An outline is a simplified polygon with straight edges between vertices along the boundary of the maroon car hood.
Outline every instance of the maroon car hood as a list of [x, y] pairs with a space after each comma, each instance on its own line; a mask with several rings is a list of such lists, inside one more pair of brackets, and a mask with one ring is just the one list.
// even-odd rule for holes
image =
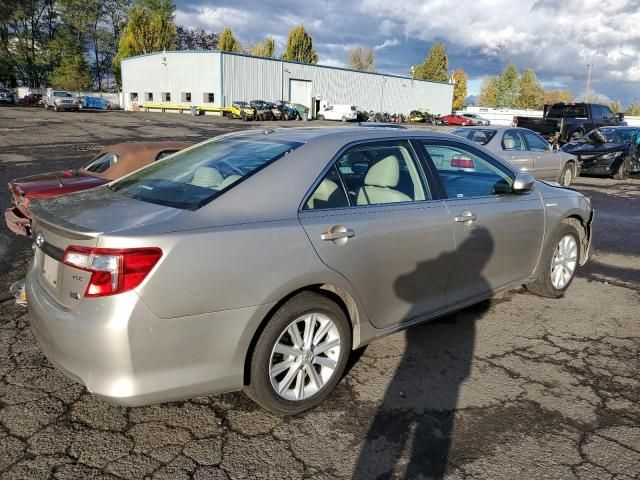
[[30, 199], [39, 198], [46, 198], [96, 187], [105, 184], [109, 182], [109, 180], [92, 176], [82, 171], [68, 171], [50, 172], [16, 179], [10, 182], [10, 188], [15, 192], [22, 191], [24, 196]]

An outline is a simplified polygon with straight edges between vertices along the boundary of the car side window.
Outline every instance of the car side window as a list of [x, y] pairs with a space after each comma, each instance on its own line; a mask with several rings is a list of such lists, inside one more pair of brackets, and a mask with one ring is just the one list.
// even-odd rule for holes
[[341, 155], [336, 162], [338, 169], [348, 193], [350, 204], [354, 206], [387, 204], [403, 202], [421, 201], [427, 199], [427, 191], [416, 158], [408, 141], [387, 141], [383, 142], [375, 142], [354, 146]]
[[532, 132], [524, 131], [522, 133], [524, 136], [531, 151], [549, 151], [550, 147], [548, 143], [542, 138], [538, 135]]
[[502, 146], [504, 150], [509, 151], [526, 151], [526, 146], [520, 134], [517, 130], [507, 130], [503, 135], [502, 142]]
[[304, 206], [305, 210], [349, 207], [349, 202], [341, 181], [340, 176], [335, 165], [333, 165], [308, 199]]
[[591, 109], [592, 117], [593, 120], [602, 120], [604, 116], [604, 112], [603, 108], [599, 105], [592, 105]]
[[118, 157], [115, 153], [107, 152], [100, 155], [95, 158], [90, 162], [83, 167], [84, 170], [95, 173], [102, 173], [117, 163]]
[[606, 120], [612, 120], [614, 119], [614, 115], [612, 111], [609, 107], [605, 106], [602, 107], [602, 118]]
[[493, 196], [512, 193], [513, 174], [504, 166], [480, 152], [473, 150], [464, 145], [451, 143], [447, 144], [430, 143], [422, 142], [425, 152], [433, 164], [445, 190], [447, 198], [452, 199]]
[[166, 150], [159, 152], [155, 158], [154, 161], [157, 161], [162, 159], [176, 152], [178, 150]]

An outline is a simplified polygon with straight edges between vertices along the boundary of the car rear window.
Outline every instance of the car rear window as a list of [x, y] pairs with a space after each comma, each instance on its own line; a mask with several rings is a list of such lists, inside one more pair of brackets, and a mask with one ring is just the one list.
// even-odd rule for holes
[[465, 128], [459, 128], [449, 132], [461, 137], [465, 138], [474, 142], [482, 145], [486, 145], [495, 136], [497, 132], [496, 130], [482, 129], [476, 129], [467, 127]]
[[549, 110], [547, 114], [547, 118], [587, 118], [586, 106], [582, 105], [553, 105]]
[[251, 175], [300, 146], [302, 143], [252, 137], [241, 136], [225, 137], [206, 142], [157, 162], [110, 185], [112, 190], [142, 201], [188, 210], [196, 210], [206, 204], [238, 182]]

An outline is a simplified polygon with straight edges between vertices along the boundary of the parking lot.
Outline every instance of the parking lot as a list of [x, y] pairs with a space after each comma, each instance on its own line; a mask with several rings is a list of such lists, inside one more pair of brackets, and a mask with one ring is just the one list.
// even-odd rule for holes
[[[356, 479], [395, 478], [505, 479], [526, 478], [633, 479], [640, 475], [640, 175], [625, 181], [579, 177], [572, 186], [591, 197], [596, 213], [592, 259], [580, 272], [564, 298], [554, 300], [533, 296], [520, 289], [500, 294], [492, 300], [430, 323], [378, 340], [354, 355], [348, 374], [322, 405], [296, 417], [282, 418], [267, 414], [240, 392], [139, 408], [116, 407], [97, 399], [53, 368], [38, 348], [30, 331], [27, 310], [8, 301], [0, 305], [0, 479], [232, 479], [271, 478]], [[0, 112], [0, 186], [14, 178], [45, 171], [78, 167], [105, 145], [132, 140], [202, 140], [233, 129], [275, 127], [279, 122], [257, 123], [173, 114], [114, 112], [57, 113], [40, 109], [2, 108]], [[23, 278], [32, 253], [30, 241], [12, 235], [4, 225], [0, 226], [0, 292], [5, 292], [11, 283]], [[282, 127], [315, 125], [319, 123], [281, 122]], [[5, 189], [0, 205], [7, 208], [11, 199]]]

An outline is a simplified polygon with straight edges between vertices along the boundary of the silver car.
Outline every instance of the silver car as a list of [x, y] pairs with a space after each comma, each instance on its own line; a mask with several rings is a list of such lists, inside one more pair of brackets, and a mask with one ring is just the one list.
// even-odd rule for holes
[[473, 126], [489, 126], [491, 122], [487, 119], [481, 116], [481, 115], [470, 113], [463, 113], [462, 116], [470, 120], [471, 120]]
[[555, 148], [537, 133], [525, 128], [509, 127], [471, 128], [457, 128], [451, 132], [480, 144], [512, 163], [518, 170], [529, 172], [539, 179], [556, 181], [567, 188], [580, 173], [580, 164], [575, 156]]
[[100, 397], [122, 405], [139, 405], [244, 389], [258, 404], [276, 413], [291, 414], [310, 408], [326, 397], [341, 379], [350, 351], [379, 338], [491, 297], [496, 292], [526, 284], [530, 291], [548, 297], [560, 297], [589, 255], [592, 215], [591, 203], [580, 193], [535, 180], [472, 142], [452, 135], [405, 129], [346, 127], [251, 131], [218, 137], [182, 151], [100, 188], [29, 204], [34, 218], [35, 257], [26, 278], [32, 328], [42, 350], [58, 368]]

